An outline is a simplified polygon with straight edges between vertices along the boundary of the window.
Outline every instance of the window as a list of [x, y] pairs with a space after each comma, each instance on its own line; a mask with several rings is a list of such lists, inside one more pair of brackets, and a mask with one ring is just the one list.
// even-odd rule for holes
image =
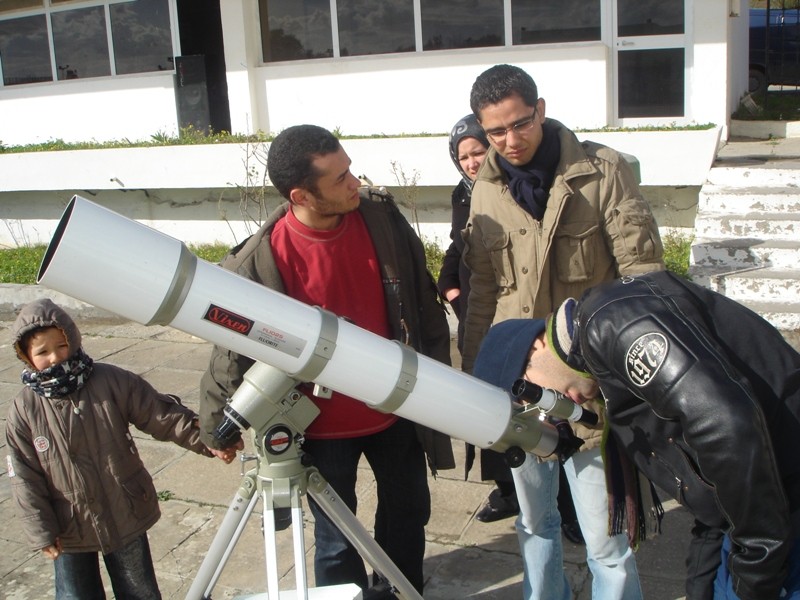
[[626, 51], [619, 54], [619, 118], [657, 117], [680, 116], [684, 115], [684, 74], [685, 52], [683, 48], [670, 48]]
[[531, 2], [527, 0], [512, 0], [512, 20], [513, 44], [518, 45], [563, 42], [592, 41], [601, 39], [601, 11], [600, 0], [561, 0], [557, 2]]
[[57, 76], [59, 80], [93, 77], [110, 75], [110, 66], [103, 6], [86, 8], [52, 13], [51, 18], [57, 70]]
[[[260, 21], [262, 26], [262, 49], [265, 62], [454, 49], [581, 41], [600, 41], [601, 0], [541, 0], [534, 2], [530, 0], [259, 0]], [[507, 39], [505, 28], [507, 20], [511, 22], [512, 40]], [[506, 5], [510, 6], [510, 15], [506, 15]]]
[[[6, 4], [0, 11], [0, 63], [3, 75], [3, 86], [165, 70], [173, 70], [172, 57], [172, 34], [169, 13], [169, 0], [130, 0], [126, 2], [83, 2], [79, 8], [72, 8], [67, 0], [11, 0], [12, 12]], [[111, 36], [106, 26], [111, 22]]]
[[618, 0], [618, 9], [617, 13], [619, 16], [618, 35], [622, 37], [663, 35], [684, 33], [684, 0], [668, 0], [645, 2], [638, 0]]
[[10, 85], [52, 81], [52, 73], [45, 15], [37, 15], [10, 20], [0, 21], [0, 65], [2, 65], [3, 85]]
[[333, 56], [333, 49], [329, 0], [261, 0], [259, 4], [262, 26], [262, 30], [267, 32], [262, 41], [265, 62], [318, 58]]
[[352, 56], [391, 53], [414, 52], [415, 46], [413, 0], [337, 0], [337, 8], [340, 56]]
[[127, 2], [109, 5], [111, 22], [112, 37], [114, 45], [114, 60], [117, 74], [137, 73], [154, 71], [173, 70], [173, 55], [170, 27], [169, 10], [167, 0], [138, 0], [131, 2]]
[[421, 3], [423, 50], [432, 50], [502, 46], [504, 41], [503, 18], [503, 0], [426, 0]]

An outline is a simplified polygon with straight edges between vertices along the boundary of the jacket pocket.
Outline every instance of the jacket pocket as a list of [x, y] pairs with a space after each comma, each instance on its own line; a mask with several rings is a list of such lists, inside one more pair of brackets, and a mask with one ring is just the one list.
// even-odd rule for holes
[[82, 539], [81, 529], [78, 516], [76, 514], [73, 502], [66, 500], [60, 500], [56, 499], [53, 503], [53, 508], [58, 524], [59, 530], [57, 534], [62, 541], [70, 545]]
[[498, 233], [485, 234], [484, 237], [486, 248], [489, 254], [496, 282], [500, 288], [509, 288], [514, 285], [513, 264], [511, 258], [511, 242], [510, 235], [504, 232], [496, 232]]
[[640, 262], [648, 262], [663, 254], [662, 244], [658, 236], [657, 231], [652, 213], [639, 200], [631, 199], [622, 203], [614, 209], [614, 219], [618, 232], [619, 238], [624, 246], [626, 253]]
[[152, 505], [156, 500], [156, 491], [151, 477], [145, 469], [141, 469], [132, 477], [122, 483], [122, 487], [126, 493], [131, 509], [137, 518], [144, 518], [150, 514]]
[[593, 276], [600, 226], [595, 223], [576, 223], [566, 224], [555, 231], [554, 248], [558, 279], [563, 283], [578, 283], [587, 281]]

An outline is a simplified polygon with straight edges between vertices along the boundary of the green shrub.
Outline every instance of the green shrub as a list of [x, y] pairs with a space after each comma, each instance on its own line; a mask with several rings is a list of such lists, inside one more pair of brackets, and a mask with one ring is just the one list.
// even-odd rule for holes
[[689, 272], [691, 249], [694, 238], [693, 234], [686, 234], [676, 230], [668, 232], [662, 239], [664, 250], [664, 260], [666, 269], [689, 280]]
[[38, 273], [39, 266], [44, 255], [46, 245], [38, 245], [7, 249], [0, 251], [0, 283], [10, 283], [31, 285], [36, 283], [36, 277]]
[[227, 245], [219, 243], [214, 243], [216, 244], [196, 245], [189, 244], [187, 248], [200, 258], [208, 262], [215, 264], [219, 263], [229, 251], [231, 247]]
[[429, 241], [423, 238], [423, 244], [425, 249], [427, 270], [432, 274], [435, 281], [438, 280], [445, 252], [441, 248], [436, 242]]

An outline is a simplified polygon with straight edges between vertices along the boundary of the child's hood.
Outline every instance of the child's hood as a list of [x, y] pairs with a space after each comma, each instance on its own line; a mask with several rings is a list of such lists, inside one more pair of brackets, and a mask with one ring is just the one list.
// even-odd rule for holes
[[26, 354], [20, 346], [20, 342], [26, 334], [37, 329], [53, 326], [58, 327], [64, 334], [69, 346], [69, 355], [72, 356], [81, 346], [82, 341], [80, 332], [74, 321], [63, 309], [47, 298], [42, 298], [25, 305], [20, 311], [11, 329], [13, 344], [17, 355], [27, 366], [32, 367]]

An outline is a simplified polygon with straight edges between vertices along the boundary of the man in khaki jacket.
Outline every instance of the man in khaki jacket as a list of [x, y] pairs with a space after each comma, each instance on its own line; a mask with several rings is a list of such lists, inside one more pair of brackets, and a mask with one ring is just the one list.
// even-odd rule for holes
[[[491, 325], [512, 318], [543, 318], [568, 297], [579, 297], [586, 288], [625, 274], [636, 274], [663, 269], [663, 250], [656, 223], [628, 163], [616, 151], [592, 142], [579, 142], [573, 132], [557, 121], [545, 117], [546, 106], [532, 78], [518, 67], [497, 64], [480, 75], [472, 86], [470, 105], [492, 144], [474, 185], [470, 218], [462, 234], [466, 244], [464, 258], [472, 274], [462, 362], [464, 370], [470, 373], [482, 340]], [[624, 535], [609, 536], [605, 481], [600, 451], [602, 420], [595, 431], [576, 425], [573, 430], [586, 443], [564, 466], [587, 548], [587, 561], [593, 575], [593, 599], [639, 599], [641, 594], [635, 562]], [[522, 466], [512, 469], [521, 510], [516, 524], [525, 566], [524, 598], [568, 599], [572, 596], [563, 571], [559, 513], [557, 509], [558, 469], [554, 462], [541, 462], [530, 454]]]

